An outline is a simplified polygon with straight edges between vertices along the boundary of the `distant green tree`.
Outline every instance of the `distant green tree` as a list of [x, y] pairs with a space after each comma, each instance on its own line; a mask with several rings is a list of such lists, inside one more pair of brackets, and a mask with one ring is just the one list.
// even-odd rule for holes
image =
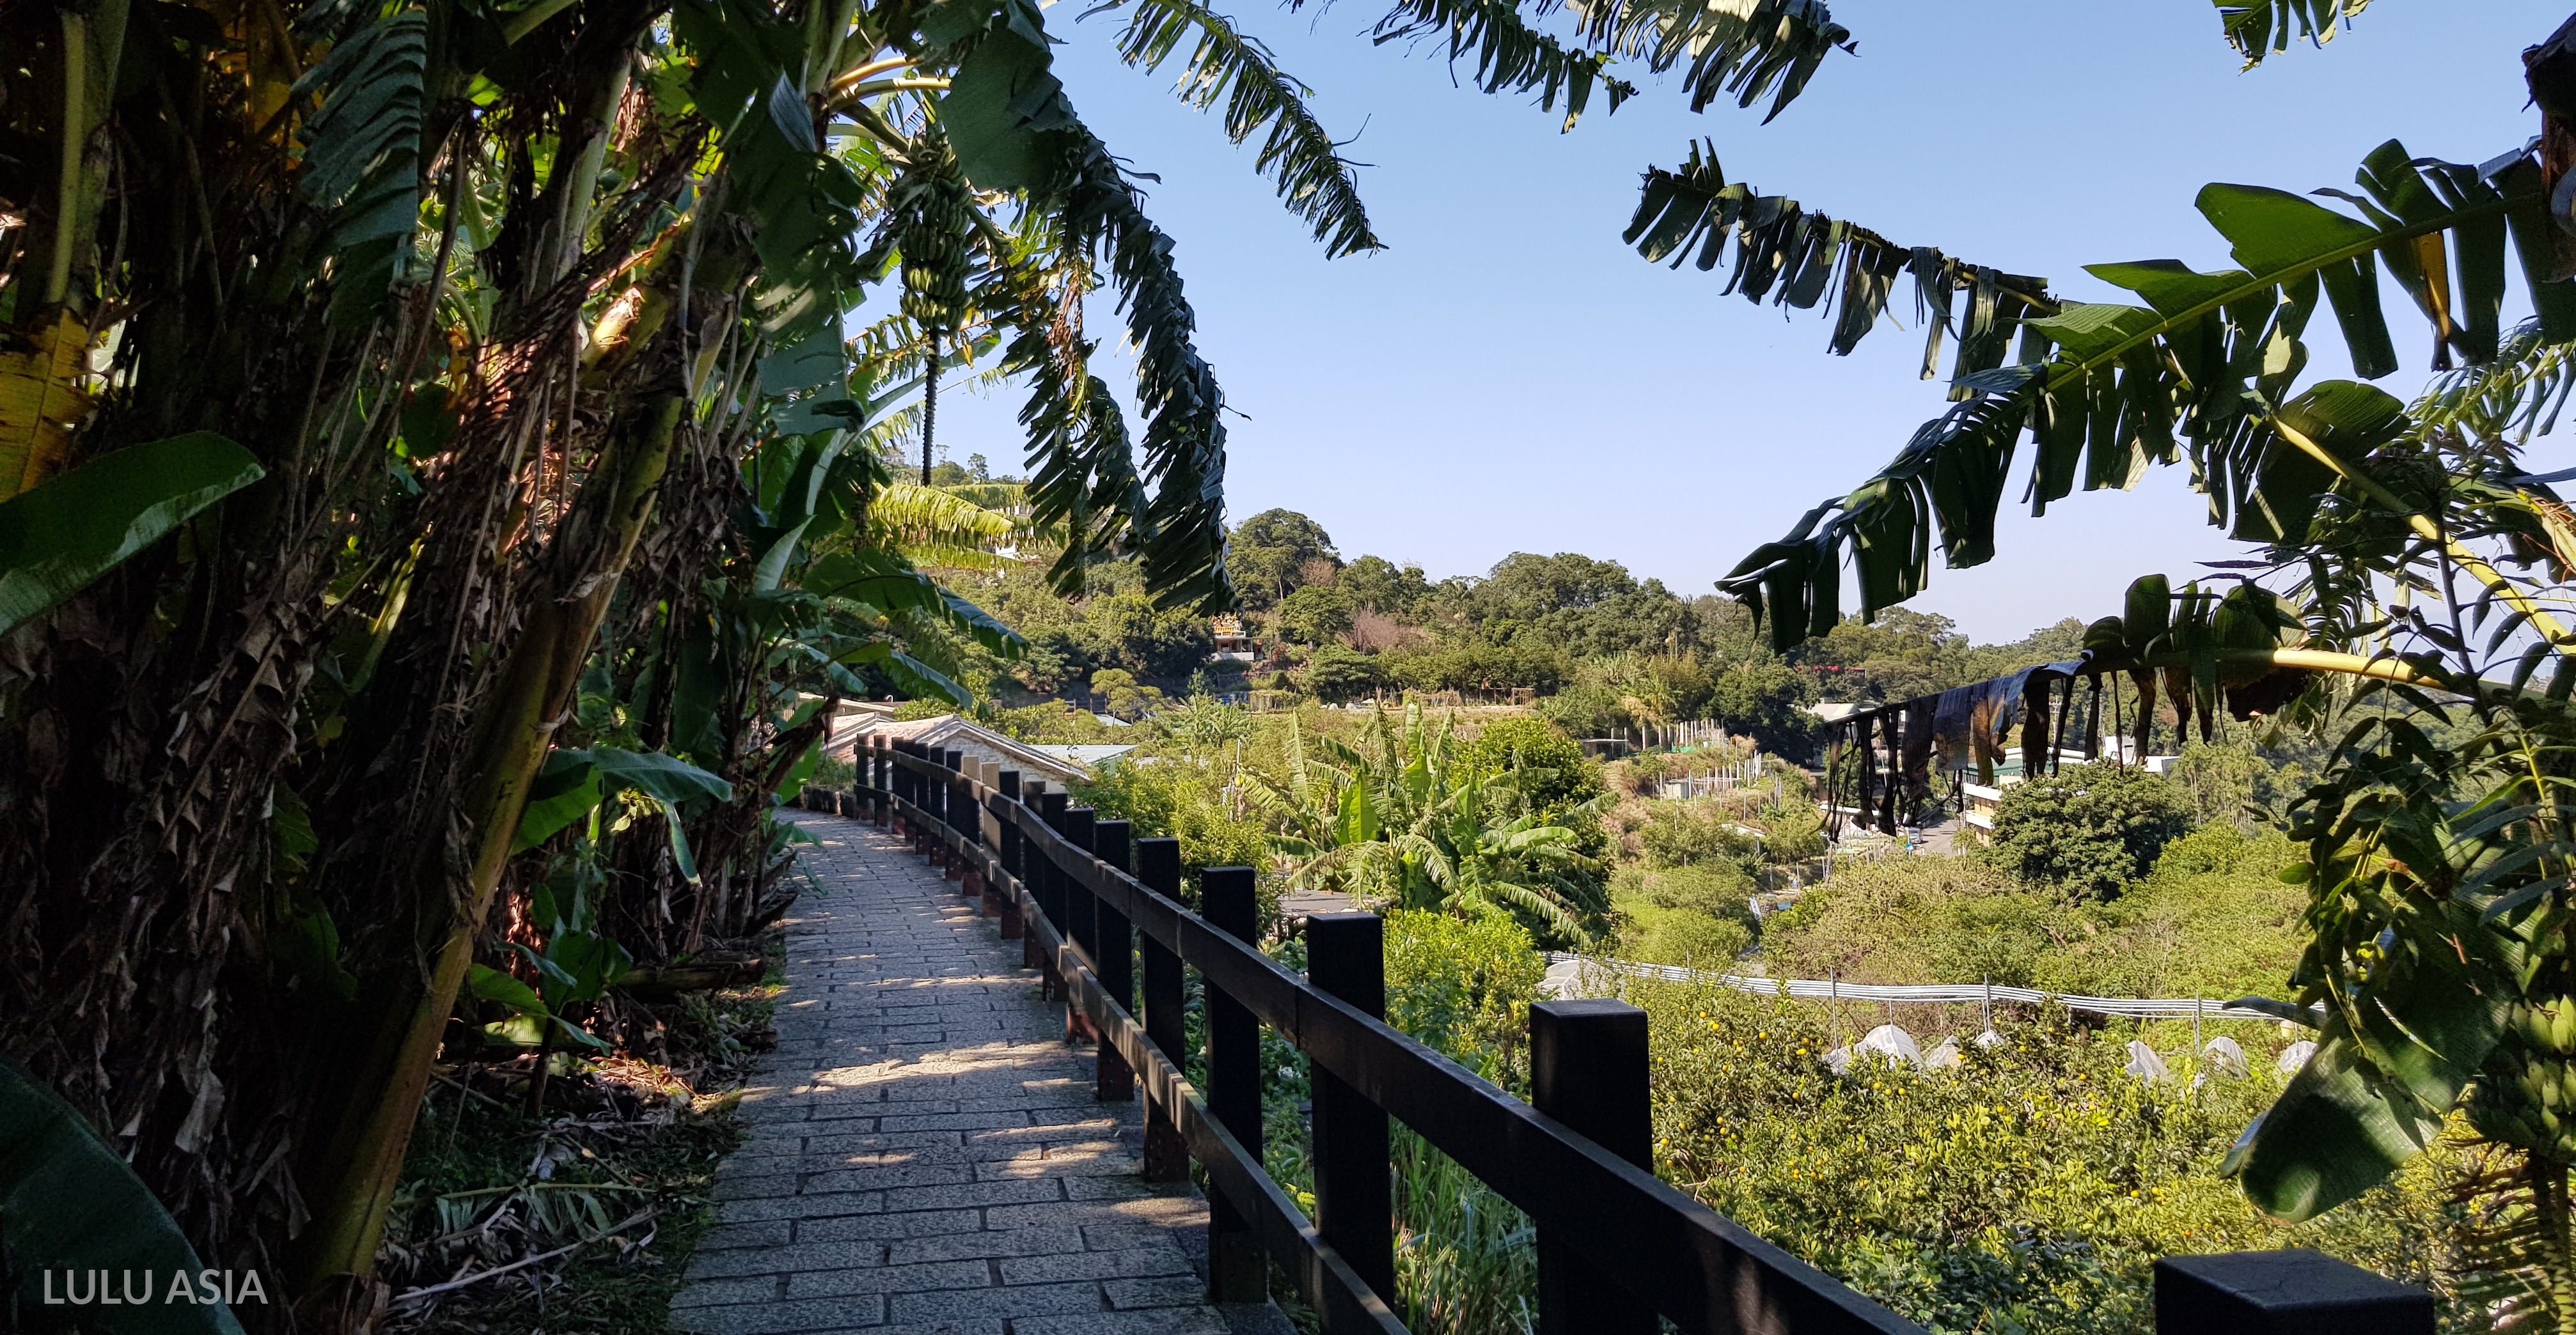
[[1374, 657], [1338, 644], [1326, 644], [1314, 653], [1305, 668], [1305, 684], [1308, 692], [1324, 702], [1337, 703], [1366, 698], [1388, 684]]
[[1122, 668], [1141, 677], [1182, 678], [1205, 663], [1214, 651], [1214, 637], [1206, 619], [1190, 611], [1161, 609], [1142, 593], [1122, 593], [1088, 599], [1068, 638], [1084, 665], [1094, 670], [1104, 667]]
[[1658, 871], [1721, 863], [1749, 871], [1766, 862], [1766, 835], [1723, 809], [1710, 809], [1707, 803], [1653, 802], [1646, 822], [1634, 829], [1646, 867]]
[[1514, 552], [1479, 579], [1442, 581], [1427, 604], [1438, 617], [1469, 636], [1507, 644], [1533, 639], [1579, 657], [1687, 652], [1694, 646], [1701, 618], [1658, 580], [1636, 581], [1621, 564], [1566, 552], [1548, 556]]
[[1342, 564], [1329, 534], [1311, 518], [1297, 512], [1273, 508], [1237, 524], [1230, 537], [1227, 559], [1241, 598], [1253, 610], [1267, 610], [1303, 585], [1309, 565], [1319, 560], [1337, 568]]
[[1807, 641], [1795, 655], [1802, 666], [1818, 669], [1828, 697], [1846, 700], [1904, 700], [1967, 683], [1969, 642], [1949, 617], [1890, 607], [1872, 619], [1848, 616], [1824, 636]]
[[2200, 823], [2228, 823], [2248, 829], [2270, 822], [2250, 812], [2276, 811], [2299, 787], [2305, 776], [2297, 764], [2279, 766], [2248, 742], [2231, 738], [2215, 742], [2187, 741], [2169, 778], [2185, 795]]
[[1705, 714], [1730, 732], [1750, 737], [1764, 750], [1793, 759], [1803, 759], [1812, 754], [1819, 720], [1804, 707], [1816, 694], [1812, 678], [1782, 662], [1740, 664], [1715, 676]]
[[1093, 672], [1090, 681], [1091, 691], [1103, 698], [1102, 707], [1114, 717], [1131, 722], [1142, 721], [1164, 703], [1164, 694], [1157, 688], [1140, 684], [1132, 673], [1123, 669], [1110, 668]]
[[1703, 664], [1691, 657], [1679, 654], [1661, 654], [1646, 660], [1645, 669], [1669, 705], [1672, 719], [1693, 720], [1706, 718], [1714, 697], [1715, 679]]
[[1534, 640], [1504, 645], [1476, 639], [1432, 649], [1391, 652], [1384, 656], [1386, 669], [1396, 683], [1416, 690], [1499, 691], [1523, 687], [1543, 692], [1557, 690], [1568, 677], [1564, 655], [1553, 646]]
[[1418, 616], [1431, 591], [1421, 566], [1412, 563], [1399, 567], [1385, 558], [1365, 554], [1341, 570], [1337, 583], [1359, 607], [1407, 621]]
[[1312, 645], [1332, 644], [1351, 630], [1357, 609], [1350, 594], [1335, 585], [1308, 585], [1296, 589], [1280, 601], [1275, 616], [1281, 635], [1290, 641]]
[[2001, 868], [2028, 881], [2049, 883], [2099, 895], [2112, 895], [2152, 867], [2165, 845], [2191, 831], [2191, 809], [2179, 787], [2159, 776], [2115, 764], [2089, 764], [2030, 778], [2006, 789], [1996, 815], [1995, 839], [1987, 855]]
[[1538, 715], [1571, 734], [1589, 738], [1601, 738], [1625, 731], [1637, 723], [1636, 698], [1624, 695], [1616, 685], [1589, 674], [1583, 674], [1554, 695], [1539, 700], [1535, 708]]

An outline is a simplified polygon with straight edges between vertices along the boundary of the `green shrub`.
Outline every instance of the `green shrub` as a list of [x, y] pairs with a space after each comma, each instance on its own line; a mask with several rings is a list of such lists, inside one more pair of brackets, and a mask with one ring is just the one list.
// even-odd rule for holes
[[1295, 590], [1279, 602], [1275, 615], [1280, 631], [1286, 639], [1320, 646], [1334, 642], [1351, 629], [1358, 607], [1346, 591], [1332, 585], [1310, 585]]
[[[1401, 1314], [1407, 1328], [1425, 1335], [1477, 1335], [1518, 1329], [1535, 1302], [1536, 1268], [1528, 1218], [1406, 1127], [1398, 1125], [1392, 1146]], [[1466, 920], [1435, 912], [1397, 911], [1385, 917], [1388, 1023], [1525, 1098], [1528, 1090], [1522, 1041], [1546, 966], [1527, 931], [1505, 914]]]
[[2229, 999], [2250, 994], [2279, 995], [2304, 943], [2298, 926], [2307, 901], [2303, 890], [2279, 881], [2278, 871], [2298, 858], [2294, 845], [2278, 834], [2247, 836], [2230, 824], [2205, 827], [2169, 844], [2153, 872], [2107, 903], [2050, 886], [2017, 882], [1976, 860], [1921, 856], [1839, 867], [1832, 882], [1810, 888], [1793, 906], [1769, 918], [1762, 935], [1763, 952], [1775, 974], [1873, 983], [1992, 982], [2088, 995]]
[[1757, 816], [1765, 831], [1763, 850], [1766, 861], [1775, 864], [1797, 863], [1819, 858], [1827, 850], [1822, 815], [1813, 802], [1805, 800], [1803, 787], [1792, 787], [1785, 790], [1786, 806], [1764, 808]]
[[2030, 778], [2005, 790], [1996, 814], [1995, 835], [1988, 855], [1998, 865], [2026, 880], [2055, 884], [2109, 896], [2152, 867], [2166, 844], [2190, 831], [2191, 813], [2180, 790], [2161, 777], [2115, 764], [2090, 764]]
[[1487, 774], [1513, 773], [1521, 793], [1543, 810], [1556, 811], [1599, 797], [1604, 791], [1598, 767], [1567, 734], [1540, 718], [1506, 718], [1487, 724], [1460, 752], [1462, 761]]
[[[1339, 703], [1367, 698], [1387, 684], [1387, 680], [1374, 657], [1338, 644], [1326, 644], [1314, 652], [1308, 660], [1304, 675], [1306, 691], [1327, 703]], [[1298, 591], [1292, 598], [1316, 591], [1310, 588]]]
[[1529, 1010], [1547, 967], [1528, 931], [1506, 914], [1487, 914], [1468, 920], [1440, 912], [1396, 910], [1385, 917], [1385, 972], [1388, 1024], [1497, 1082], [1516, 1089], [1525, 1083], [1520, 1052]]
[[2153, 872], [2107, 904], [2085, 906], [2081, 921], [2092, 929], [2077, 933], [2050, 953], [2037, 985], [2093, 994], [2229, 999], [2247, 994], [2286, 996], [2287, 978], [2307, 940], [2300, 923], [2309, 903], [2306, 891], [2279, 880], [2280, 869], [2300, 860], [2300, 850], [2280, 833], [2247, 836], [2230, 823], [2202, 828], [2168, 845]]
[[1619, 956], [1646, 963], [1728, 971], [1753, 943], [1753, 933], [1739, 921], [1719, 918], [1691, 910], [1660, 909], [1644, 902], [1628, 907], [1629, 920], [1619, 936]]
[[[1997, 982], [2030, 981], [2053, 938], [1987, 940], [1980, 918], [2000, 920], [2031, 911], [2052, 922], [2059, 913], [2053, 892], [2023, 888], [1992, 869], [1966, 858], [1909, 857], [1838, 866], [1831, 882], [1810, 887], [1793, 905], [1767, 919], [1763, 935], [1764, 953], [1775, 975], [1876, 983], [1975, 982], [1990, 972]], [[1980, 907], [1988, 900], [2012, 900], [2032, 907], [2012, 910]]]
[[1756, 889], [1752, 879], [1739, 865], [1720, 860], [1667, 869], [1634, 872], [1635, 893], [1656, 908], [1690, 911], [1711, 917], [1735, 920], [1750, 929], [1753, 919], [1747, 902]]
[[1763, 839], [1727, 810], [1713, 805], [1678, 802], [1653, 802], [1646, 823], [1635, 830], [1641, 853], [1649, 867], [1665, 869], [1718, 861], [1750, 866], [1761, 862]]
[[1615, 951], [1621, 958], [1651, 963], [1726, 970], [1754, 943], [1756, 925], [1748, 902], [1754, 888], [1751, 878], [1735, 864], [1722, 861], [1656, 871], [1632, 867], [1621, 872], [1612, 885], [1613, 903], [1619, 927]]
[[2446, 1151], [2419, 1158], [2385, 1186], [2311, 1223], [2288, 1228], [2261, 1217], [2217, 1168], [2233, 1140], [2280, 1091], [2259, 1027], [2235, 1026], [2254, 1057], [2255, 1077], [2192, 1089], [2189, 1057], [2168, 1050], [2174, 1078], [2151, 1086], [2123, 1072], [2125, 1032], [2091, 1037], [2056, 1019], [2006, 1025], [2007, 1044], [1991, 1052], [1965, 1043], [1962, 1067], [1945, 1073], [1863, 1066], [1851, 1078], [1833, 1076], [1818, 1058], [1831, 1045], [1822, 1007], [1688, 985], [1637, 982], [1627, 997], [1650, 1012], [1658, 1170], [1721, 1213], [1937, 1332], [2018, 1332], [2022, 1335], [2144, 1335], [2153, 1328], [2151, 1266], [2161, 1255], [2309, 1246], [2419, 1285], [2432, 1278], [2446, 1203], [2439, 1182]]
[[1184, 874], [1194, 886], [1199, 872], [1210, 866], [1268, 866], [1268, 834], [1257, 820], [1232, 814], [1219, 775], [1182, 757], [1165, 757], [1155, 764], [1118, 764], [1101, 769], [1090, 783], [1073, 785], [1077, 801], [1094, 807], [1101, 818], [1131, 820], [1136, 836], [1178, 838]]

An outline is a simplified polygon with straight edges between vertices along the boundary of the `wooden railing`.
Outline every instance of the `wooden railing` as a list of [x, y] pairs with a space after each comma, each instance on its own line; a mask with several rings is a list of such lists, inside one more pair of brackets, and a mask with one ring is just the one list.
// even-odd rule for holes
[[[1658, 1335], [1663, 1317], [1685, 1332], [1811, 1335], [1918, 1332], [1921, 1328], [1663, 1183], [1652, 1170], [1646, 1014], [1615, 1000], [1538, 1002], [1531, 1013], [1532, 1103], [1523, 1102], [1386, 1024], [1380, 923], [1372, 914], [1320, 914], [1307, 919], [1308, 976], [1287, 972], [1257, 949], [1252, 869], [1206, 868], [1197, 912], [1182, 903], [1177, 841], [1146, 838], [992, 762], [871, 738], [856, 753], [858, 785], [824, 804], [902, 833], [1013, 939], [1065, 1009], [1068, 1040], [1097, 1044], [1096, 1093], [1102, 1100], [1145, 1099], [1144, 1175], [1169, 1182], [1202, 1165], [1210, 1191], [1209, 1288], [1212, 1302], [1261, 1302], [1275, 1261], [1330, 1335], [1398, 1335], [1388, 1119], [1400, 1120], [1536, 1223], [1540, 1335]], [[2280, 1252], [2166, 1260], [2157, 1264], [2158, 1324], [2167, 1331], [2251, 1332], [2316, 1307], [2396, 1319], [2387, 1330], [2432, 1330], [2432, 1297], [2310, 1252]], [[1262, 1167], [1260, 1024], [1307, 1054], [1313, 1075], [1311, 1151], [1316, 1217], [1310, 1220]], [[1198, 971], [1206, 1003], [1205, 1091], [1185, 1076], [1185, 968]]]

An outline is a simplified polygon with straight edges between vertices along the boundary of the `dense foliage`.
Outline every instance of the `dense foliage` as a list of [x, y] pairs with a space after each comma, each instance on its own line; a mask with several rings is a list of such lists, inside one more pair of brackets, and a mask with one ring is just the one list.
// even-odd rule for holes
[[2007, 788], [1997, 810], [1989, 856], [2021, 878], [2097, 894], [2109, 894], [2153, 866], [2166, 845], [2189, 830], [2194, 815], [2184, 793], [2165, 780], [2135, 767], [2101, 763], [2067, 767], [2055, 773], [2032, 776]]
[[2436, 1279], [2449, 1223], [2434, 1163], [2326, 1218], [2290, 1230], [2266, 1220], [2218, 1170], [2232, 1142], [2278, 1092], [2282, 1079], [2257, 1062], [2255, 1076], [2196, 1085], [2194, 1064], [2177, 1059], [2177, 1077], [2151, 1085], [2126, 1072], [2122, 1043], [2069, 1027], [2062, 1013], [2002, 1025], [2006, 1041], [1992, 1049], [1965, 1043], [1961, 1067], [1932, 1073], [1863, 1061], [1850, 1076], [1835, 1077], [1817, 1057], [1840, 1042], [1817, 1007], [1679, 985], [1638, 984], [1626, 994], [1652, 1016], [1658, 1156], [1663, 1172], [1724, 1214], [1937, 1331], [2070, 1335], [2154, 1330], [2149, 1269], [2163, 1255], [2309, 1245], [2416, 1284]]

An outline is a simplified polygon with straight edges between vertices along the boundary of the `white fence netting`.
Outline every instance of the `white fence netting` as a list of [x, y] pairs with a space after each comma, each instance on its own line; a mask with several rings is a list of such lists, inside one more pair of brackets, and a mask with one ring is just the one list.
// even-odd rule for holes
[[2213, 999], [2153, 999], [2100, 997], [2050, 992], [2031, 988], [1984, 984], [1877, 985], [1825, 980], [1783, 979], [1746, 976], [1549, 951], [1546, 957], [1552, 965], [1597, 970], [1612, 976], [1652, 977], [1670, 981], [1709, 983], [1751, 993], [1805, 999], [1916, 1003], [2057, 1003], [2071, 1010], [2138, 1018], [2187, 1018], [2277, 1020], [2275, 1015]]

